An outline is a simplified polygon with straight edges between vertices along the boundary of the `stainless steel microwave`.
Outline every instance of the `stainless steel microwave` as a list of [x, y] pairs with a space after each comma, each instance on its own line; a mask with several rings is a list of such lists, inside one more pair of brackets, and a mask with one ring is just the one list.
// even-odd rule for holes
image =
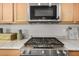
[[30, 21], [59, 21], [60, 19], [59, 20], [60, 16], [59, 18], [60, 14], [59, 11], [60, 13], [59, 9], [60, 10], [59, 8], [59, 4], [57, 3], [52, 3], [51, 5], [47, 3], [48, 4], [44, 3], [41, 3], [40, 5], [32, 3], [31, 2], [29, 10], [30, 16], [29, 14], [30, 18]]

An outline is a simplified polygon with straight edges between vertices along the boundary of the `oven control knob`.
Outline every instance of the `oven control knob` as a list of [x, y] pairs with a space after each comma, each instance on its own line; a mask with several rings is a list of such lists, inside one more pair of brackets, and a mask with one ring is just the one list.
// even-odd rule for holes
[[58, 56], [60, 53], [58, 49], [57, 52]]
[[67, 55], [67, 51], [63, 50], [63, 54], [66, 55]]
[[29, 56], [31, 53], [31, 51], [29, 51]]
[[44, 54], [44, 50], [42, 50], [42, 54]]

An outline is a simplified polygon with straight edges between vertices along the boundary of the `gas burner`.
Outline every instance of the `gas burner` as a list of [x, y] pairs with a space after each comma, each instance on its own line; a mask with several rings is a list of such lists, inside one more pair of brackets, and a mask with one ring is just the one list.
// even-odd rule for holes
[[28, 41], [27, 42], [25, 45], [28, 45], [33, 47], [34, 48], [56, 48], [63, 47], [65, 45], [56, 38], [54, 37], [33, 37]]

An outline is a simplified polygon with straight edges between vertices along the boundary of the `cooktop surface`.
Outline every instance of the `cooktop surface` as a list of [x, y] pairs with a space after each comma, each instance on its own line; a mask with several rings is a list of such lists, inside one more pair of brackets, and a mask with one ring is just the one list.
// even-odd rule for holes
[[50, 48], [63, 47], [65, 45], [55, 37], [33, 37], [28, 41], [27, 42], [25, 45], [29, 45], [35, 48]]

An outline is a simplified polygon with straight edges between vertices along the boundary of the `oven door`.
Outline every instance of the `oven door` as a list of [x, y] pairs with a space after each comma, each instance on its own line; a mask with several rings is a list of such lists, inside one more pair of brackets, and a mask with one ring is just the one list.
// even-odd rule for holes
[[29, 50], [25, 50], [23, 54], [20, 56], [67, 56], [67, 54], [68, 56], [67, 51], [64, 51], [64, 54], [63, 51], [63, 50], [57, 50], [45, 49], [35, 49], [31, 50], [27, 51]]
[[24, 56], [50, 56], [50, 54], [49, 50], [38, 50], [40, 49], [36, 50], [37, 49], [33, 50], [32, 50], [28, 52], [29, 51], [25, 51], [23, 55]]

